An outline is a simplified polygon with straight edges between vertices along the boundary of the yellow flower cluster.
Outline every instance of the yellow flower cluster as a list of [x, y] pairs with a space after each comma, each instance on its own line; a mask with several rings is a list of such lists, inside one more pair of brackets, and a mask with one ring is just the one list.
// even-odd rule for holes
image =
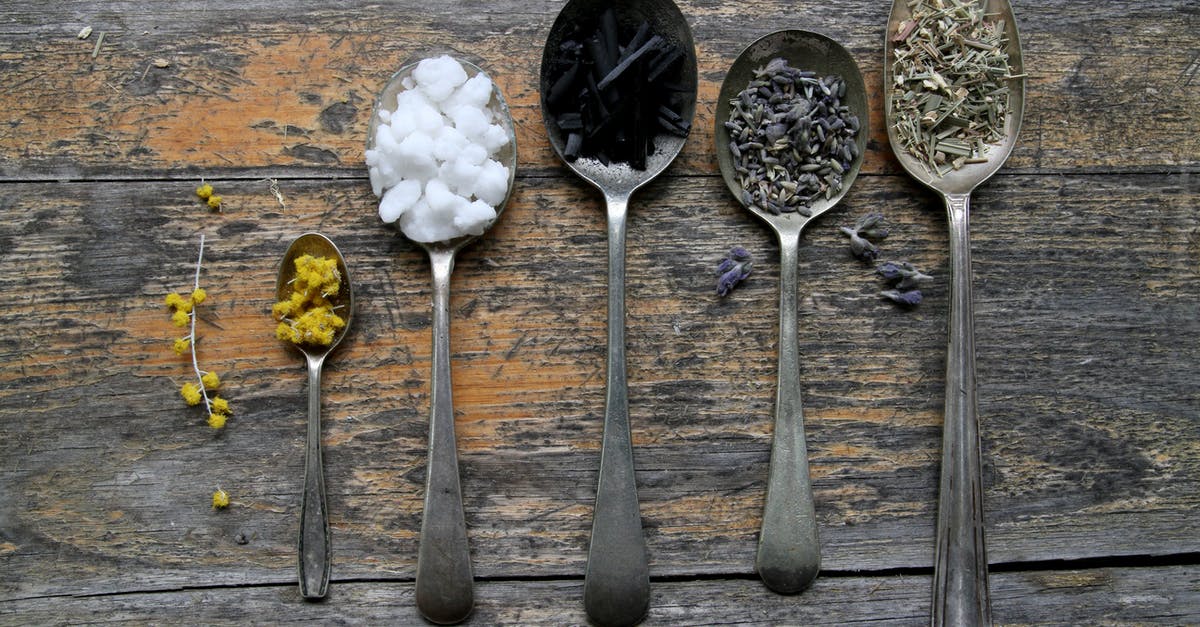
[[196, 195], [202, 199], [205, 200], [209, 208], [215, 210], [220, 210], [223, 202], [221, 196], [214, 194], [214, 190], [210, 184], [205, 183], [196, 188]]
[[[177, 327], [190, 327], [188, 334], [173, 341], [173, 349], [178, 354], [190, 353], [193, 368], [197, 381], [183, 384], [180, 389], [180, 394], [188, 406], [196, 406], [203, 402], [208, 413], [208, 424], [215, 429], [222, 429], [232, 412], [227, 400], [209, 392], [215, 392], [222, 382], [216, 372], [204, 372], [199, 369], [195, 348], [195, 307], [206, 300], [207, 294], [203, 288], [199, 287], [200, 263], [198, 259], [195, 288], [186, 297], [178, 293], [171, 293], [166, 296], [165, 303], [173, 311], [172, 320]], [[201, 236], [201, 248], [200, 259], [202, 259], [204, 240]]]
[[212, 505], [214, 509], [223, 509], [229, 506], [230, 502], [230, 498], [227, 492], [219, 488], [212, 494]]
[[340, 289], [341, 276], [337, 268], [337, 259], [304, 255], [295, 259], [296, 276], [292, 283], [293, 291], [288, 299], [276, 303], [271, 310], [277, 322], [276, 335], [278, 339], [294, 343], [327, 346], [331, 345], [337, 332], [345, 326], [345, 320], [333, 312], [335, 308], [329, 298], [337, 295]]

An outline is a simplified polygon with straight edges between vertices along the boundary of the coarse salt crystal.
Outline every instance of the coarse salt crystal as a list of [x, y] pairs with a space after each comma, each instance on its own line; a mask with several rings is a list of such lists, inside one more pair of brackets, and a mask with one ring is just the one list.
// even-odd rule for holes
[[507, 198], [510, 169], [492, 158], [511, 140], [505, 127], [491, 122], [499, 116], [490, 107], [495, 86], [483, 72], [468, 79], [461, 63], [447, 56], [420, 61], [411, 75], [401, 80], [403, 90], [395, 97], [396, 110], [379, 112], [373, 148], [364, 153], [373, 192], [380, 197], [379, 216], [384, 223], [397, 223], [408, 238], [425, 243], [481, 234], [497, 216], [496, 207]]

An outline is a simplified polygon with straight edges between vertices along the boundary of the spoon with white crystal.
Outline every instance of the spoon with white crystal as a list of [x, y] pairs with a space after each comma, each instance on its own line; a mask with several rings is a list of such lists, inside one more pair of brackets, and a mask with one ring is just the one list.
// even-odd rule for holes
[[[416, 603], [421, 614], [433, 623], [444, 624], [461, 623], [473, 609], [472, 573], [462, 501], [456, 446], [450, 363], [450, 281], [456, 253], [493, 225], [493, 219], [476, 232], [464, 234], [441, 241], [414, 241], [427, 251], [432, 268], [433, 316], [432, 392], [424, 508], [421, 527], [416, 577]], [[511, 114], [499, 88], [493, 85], [489, 107], [497, 123], [506, 131], [508, 141], [494, 157], [508, 169], [507, 189], [502, 202], [495, 206], [497, 219], [511, 196], [517, 161], [515, 131]], [[411, 78], [419, 63], [411, 62], [402, 66], [383, 87], [376, 101], [370, 124], [367, 149], [375, 151], [377, 132], [383, 120], [380, 113], [394, 107], [399, 93], [412, 87]], [[457, 58], [470, 78], [484, 72], [476, 65]]]

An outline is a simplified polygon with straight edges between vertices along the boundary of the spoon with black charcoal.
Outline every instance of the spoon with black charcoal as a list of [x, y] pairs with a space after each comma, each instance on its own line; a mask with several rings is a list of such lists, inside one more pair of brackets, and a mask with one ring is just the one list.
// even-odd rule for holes
[[589, 618], [598, 625], [630, 625], [644, 617], [649, 607], [649, 580], [646, 549], [637, 497], [629, 419], [625, 350], [625, 236], [630, 196], [666, 169], [683, 148], [695, 110], [697, 75], [694, 41], [685, 17], [670, 0], [572, 0], [563, 7], [549, 33], [542, 57], [540, 84], [543, 116], [551, 146], [569, 168], [604, 194], [607, 210], [608, 262], [608, 343], [605, 416], [599, 475], [584, 589], [584, 603]]
[[820, 34], [798, 30], [786, 30], [769, 34], [752, 43], [737, 57], [723, 82], [716, 108], [715, 145], [722, 177], [735, 197], [774, 231], [780, 243], [780, 337], [773, 442], [765, 504], [755, 566], [766, 586], [779, 593], [797, 593], [808, 587], [819, 573], [820, 549], [808, 463], [802, 408], [797, 324], [799, 241], [806, 224], [835, 206], [851, 186], [859, 170], [866, 143], [867, 108], [865, 86], [855, 61], [841, 45]]

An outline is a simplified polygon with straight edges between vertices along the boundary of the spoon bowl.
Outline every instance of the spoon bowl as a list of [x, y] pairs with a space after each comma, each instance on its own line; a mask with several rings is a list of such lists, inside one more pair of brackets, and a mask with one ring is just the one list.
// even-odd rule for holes
[[620, 31], [634, 31], [644, 20], [653, 32], [684, 52], [672, 78], [680, 90], [679, 117], [690, 125], [694, 116], [697, 87], [697, 70], [694, 41], [686, 19], [671, 0], [570, 0], [562, 9], [550, 30], [543, 53], [540, 77], [541, 103], [546, 131], [553, 150], [571, 170], [602, 192], [606, 202], [608, 250], [608, 339], [605, 414], [600, 465], [584, 589], [584, 606], [590, 621], [598, 625], [631, 625], [642, 619], [649, 609], [649, 579], [647, 555], [637, 496], [629, 422], [624, 329], [625, 234], [629, 200], [633, 192], [659, 175], [680, 153], [687, 137], [658, 133], [643, 171], [618, 162], [606, 164], [594, 158], [581, 156], [572, 162], [565, 157], [566, 142], [550, 112], [548, 101], [556, 52], [567, 38], [578, 35], [576, 25], [594, 23], [605, 9], [613, 8]]
[[[377, 142], [377, 132], [382, 121], [380, 111], [395, 109], [397, 96], [407, 89], [404, 85], [405, 80], [410, 79], [420, 60], [445, 55], [453, 57], [461, 64], [466, 72], [468, 79], [484, 72], [481, 68], [482, 61], [476, 57], [447, 48], [429, 48], [407, 58], [402, 65], [387, 81], [376, 96], [368, 127], [366, 150], [375, 150]], [[509, 140], [493, 158], [508, 169], [509, 174], [506, 197], [495, 207], [497, 216], [483, 231], [489, 230], [499, 218], [510, 199], [515, 186], [515, 175], [517, 167], [517, 151], [514, 121], [508, 104], [495, 81], [489, 107], [494, 113], [494, 121], [504, 128]], [[413, 241], [428, 251], [443, 250], [457, 251], [482, 235], [465, 235], [453, 239], [435, 242]]]
[[885, 112], [889, 140], [898, 161], [914, 178], [940, 195], [946, 206], [949, 225], [950, 291], [944, 429], [935, 556], [934, 586], [931, 612], [933, 625], [991, 624], [991, 618], [984, 528], [980, 438], [977, 411], [969, 225], [970, 193], [999, 169], [1014, 148], [1019, 134], [1025, 101], [1025, 86], [1021, 48], [1013, 9], [1008, 0], [980, 0], [984, 12], [992, 19], [1004, 19], [1011, 76], [1006, 81], [1010, 93], [1002, 141], [985, 149], [983, 162], [965, 165], [940, 176], [928, 169], [925, 164], [901, 148], [891, 94], [894, 84], [895, 37], [912, 12], [907, 0], [894, 0], [885, 34], [885, 53], [883, 77]]
[[698, 81], [694, 39], [685, 17], [671, 0], [623, 0], [612, 2], [601, 0], [571, 0], [561, 10], [551, 28], [543, 52], [540, 77], [541, 109], [549, 141], [555, 153], [573, 171], [608, 196], [629, 196], [637, 189], [655, 178], [670, 165], [681, 151], [686, 141], [685, 137], [662, 133], [655, 138], [655, 151], [648, 156], [645, 170], [636, 170], [622, 163], [605, 164], [595, 159], [582, 157], [571, 162], [565, 158], [566, 142], [551, 116], [547, 98], [550, 91], [554, 55], [564, 41], [571, 36], [576, 25], [594, 21], [603, 9], [613, 7], [620, 27], [631, 30], [644, 20], [652, 31], [686, 52], [677, 79], [687, 95], [678, 113], [684, 120], [691, 120], [694, 116]]
[[[867, 128], [867, 109], [865, 83], [854, 59], [841, 45], [826, 36], [803, 30], [782, 30], [767, 35], [752, 43], [736, 58], [722, 85], [716, 109], [715, 146], [722, 177], [736, 199], [769, 225], [778, 237], [781, 253], [779, 362], [772, 451], [764, 510], [756, 558], [756, 568], [766, 586], [779, 593], [790, 594], [805, 590], [819, 573], [820, 549], [804, 431], [799, 362], [797, 305], [799, 242], [803, 228], [814, 218], [834, 207], [848, 191], [861, 167], [866, 146]], [[815, 72], [818, 76], [839, 75], [846, 83], [846, 93], [840, 100], [860, 122], [855, 138], [856, 155], [843, 175], [841, 189], [827, 198], [815, 198], [806, 214], [799, 211], [775, 214], [746, 203], [730, 147], [731, 137], [724, 123], [730, 118], [731, 104], [754, 78], [754, 72], [776, 58], [784, 58], [792, 68]]]
[[[448, 240], [431, 242], [414, 241], [427, 252], [431, 264], [433, 312], [432, 339], [433, 344], [429, 438], [425, 492], [415, 586], [417, 609], [428, 621], [439, 624], [452, 624], [466, 620], [473, 608], [473, 581], [457, 457], [450, 360], [450, 281], [457, 252], [480, 236], [468, 234]], [[480, 66], [456, 52], [447, 50], [428, 50], [409, 60], [386, 83], [377, 97], [370, 123], [367, 149], [374, 149], [381, 110], [394, 108], [397, 94], [406, 89], [404, 83], [422, 59], [448, 54], [462, 64], [469, 78], [483, 72]], [[513, 194], [517, 161], [516, 137], [511, 113], [498, 86], [494, 83], [489, 106], [496, 120], [505, 130], [509, 141], [494, 158], [508, 168], [509, 175], [505, 197], [496, 208], [497, 220]], [[495, 218], [483, 229], [484, 233], [495, 224]]]
[[761, 37], [742, 51], [731, 66], [722, 84], [715, 110], [715, 123], [714, 137], [719, 168], [723, 179], [735, 198], [742, 202], [742, 189], [738, 181], [733, 155], [728, 148], [731, 138], [724, 122], [730, 118], [731, 103], [754, 77], [754, 72], [776, 57], [788, 60], [790, 66], [814, 72], [821, 76], [837, 74], [847, 82], [846, 96], [842, 100], [859, 118], [861, 125], [855, 139], [859, 156], [852, 161], [849, 169], [843, 176], [841, 190], [828, 199], [821, 197], [814, 200], [810, 208], [812, 214], [788, 213], [776, 215], [757, 207], [746, 207], [774, 228], [803, 227], [807, 222], [834, 207], [845, 195], [860, 171], [867, 144], [867, 116], [868, 108], [865, 84], [856, 62], [846, 49], [833, 39], [815, 32], [800, 30], [780, 30]]
[[301, 594], [305, 599], [319, 599], [326, 595], [330, 572], [331, 554], [321, 443], [321, 400], [320, 389], [321, 373], [325, 359], [341, 342], [350, 328], [354, 309], [353, 289], [344, 257], [331, 240], [318, 233], [305, 233], [292, 242], [281, 260], [277, 275], [276, 303], [290, 299], [296, 274], [295, 259], [305, 255], [335, 259], [341, 283], [338, 293], [329, 297], [331, 305], [346, 323], [337, 331], [329, 345], [293, 344], [306, 358], [308, 377], [308, 409], [304, 485], [302, 494], [300, 532], [298, 542], [298, 575]]

